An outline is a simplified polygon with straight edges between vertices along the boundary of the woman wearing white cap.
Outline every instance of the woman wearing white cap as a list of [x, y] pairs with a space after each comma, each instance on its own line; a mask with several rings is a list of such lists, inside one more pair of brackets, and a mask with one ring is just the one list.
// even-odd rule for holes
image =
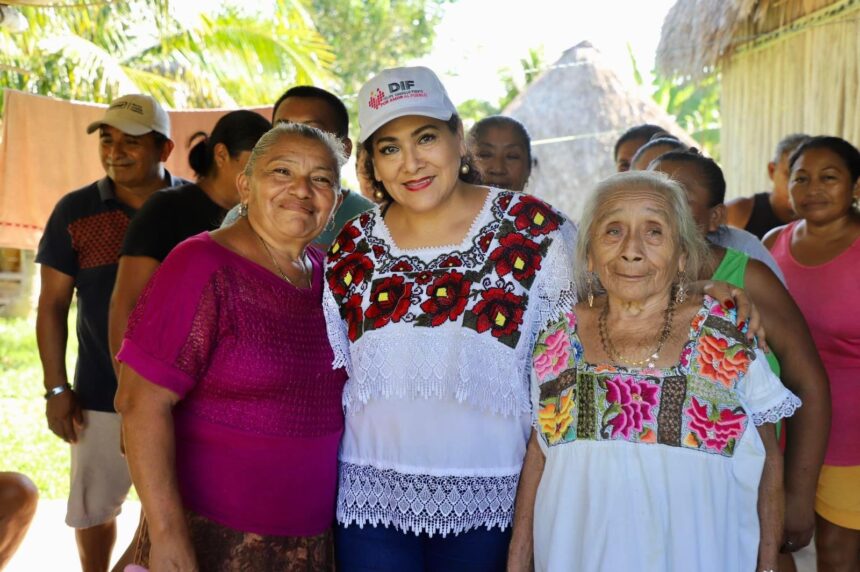
[[346, 366], [349, 376], [344, 392], [346, 424], [341, 450], [336, 542], [339, 570], [496, 570], [504, 568], [516, 489], [530, 427], [528, 371], [534, 337], [545, 314], [572, 296], [569, 262], [573, 224], [547, 204], [531, 196], [472, 184], [461, 122], [439, 79], [427, 68], [387, 69], [361, 88], [359, 118], [368, 167], [376, 192], [389, 201], [347, 224], [328, 253], [324, 301], [336, 367]]

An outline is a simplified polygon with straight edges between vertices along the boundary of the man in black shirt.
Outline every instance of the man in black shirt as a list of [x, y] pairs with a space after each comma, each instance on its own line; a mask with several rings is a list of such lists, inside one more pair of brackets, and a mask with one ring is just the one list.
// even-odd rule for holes
[[[88, 126], [88, 133], [99, 131], [99, 154], [106, 177], [62, 197], [51, 214], [39, 245], [36, 261], [41, 264], [41, 285], [36, 328], [37, 339], [43, 368], [48, 428], [71, 445], [72, 475], [66, 523], [74, 527], [83, 571], [107, 571], [116, 534], [116, 519], [131, 483], [126, 464], [120, 452], [120, 422], [112, 404], [117, 385], [107, 341], [108, 304], [115, 277], [119, 250], [131, 216], [155, 190], [184, 182], [171, 176], [162, 165], [173, 149], [168, 115], [150, 95], [129, 95], [113, 100], [102, 119]], [[73, 387], [69, 385], [65, 363], [68, 311], [76, 293], [78, 312], [76, 327], [79, 347]]]

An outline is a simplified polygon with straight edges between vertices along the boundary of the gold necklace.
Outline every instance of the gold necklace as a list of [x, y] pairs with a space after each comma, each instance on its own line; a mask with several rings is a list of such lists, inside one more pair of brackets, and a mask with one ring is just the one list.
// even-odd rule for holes
[[625, 364], [635, 367], [639, 367], [646, 366], [653, 369], [659, 358], [659, 354], [668, 338], [671, 332], [675, 306], [674, 296], [670, 296], [669, 304], [664, 312], [664, 322], [661, 334], [655, 349], [651, 354], [641, 359], [633, 359], [623, 356], [618, 352], [609, 336], [607, 324], [607, 320], [609, 305], [608, 297], [599, 317], [598, 325], [601, 343], [604, 351], [614, 363]]
[[[248, 226], [252, 232], [257, 238], [270, 258], [276, 270], [285, 281], [297, 288], [300, 287], [290, 279], [278, 263], [266, 241], [261, 237], [248, 220]], [[304, 260], [305, 254], [304, 249], [297, 261], [301, 264], [302, 276], [308, 281], [308, 288], [311, 287], [309, 278], [307, 279], [308, 273]]]

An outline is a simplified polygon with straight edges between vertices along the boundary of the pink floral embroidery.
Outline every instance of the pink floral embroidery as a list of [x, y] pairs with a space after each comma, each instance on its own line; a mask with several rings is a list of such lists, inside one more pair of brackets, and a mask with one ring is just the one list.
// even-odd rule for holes
[[545, 341], [546, 349], [534, 359], [534, 367], [540, 380], [544, 380], [551, 375], [556, 376], [566, 369], [569, 361], [571, 345], [565, 330], [560, 329], [547, 337]]
[[575, 330], [577, 322], [576, 314], [572, 311], [565, 314], [567, 321], [569, 327], [571, 331]]
[[684, 348], [680, 357], [680, 365], [685, 368], [689, 367], [690, 362], [690, 358], [693, 350], [693, 345], [688, 343]]
[[655, 421], [652, 409], [658, 405], [659, 386], [620, 375], [615, 376], [606, 380], [607, 390], [606, 399], [610, 406], [610, 410], [614, 410], [618, 413], [607, 423], [612, 426], [612, 438], [622, 435], [626, 439], [631, 438], [631, 432], [640, 433], [643, 429], [644, 422]]
[[691, 406], [684, 411], [690, 417], [689, 426], [691, 432], [687, 437], [684, 444], [696, 446], [703, 443], [707, 448], [717, 452], [722, 452], [732, 440], [736, 441], [744, 431], [746, 415], [742, 412], [737, 413], [729, 409], [723, 409], [719, 411], [719, 415], [709, 415], [707, 404], [700, 403], [695, 396], [691, 396]]

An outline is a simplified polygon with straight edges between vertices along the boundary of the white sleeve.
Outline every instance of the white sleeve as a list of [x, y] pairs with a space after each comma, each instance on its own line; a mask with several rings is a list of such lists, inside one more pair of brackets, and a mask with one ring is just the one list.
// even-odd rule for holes
[[740, 398], [747, 412], [755, 425], [759, 426], [768, 423], [775, 423], [781, 419], [792, 416], [801, 405], [800, 399], [782, 384], [769, 368], [765, 355], [761, 350], [755, 349], [756, 359], [750, 363], [747, 373], [741, 381], [738, 390]]
[[348, 376], [352, 377], [352, 367], [350, 349], [350, 345], [347, 333], [347, 326], [340, 314], [340, 310], [332, 292], [329, 287], [327, 280], [324, 280], [323, 299], [323, 308], [328, 338], [333, 351], [334, 356], [332, 366], [334, 370], [345, 366]]

